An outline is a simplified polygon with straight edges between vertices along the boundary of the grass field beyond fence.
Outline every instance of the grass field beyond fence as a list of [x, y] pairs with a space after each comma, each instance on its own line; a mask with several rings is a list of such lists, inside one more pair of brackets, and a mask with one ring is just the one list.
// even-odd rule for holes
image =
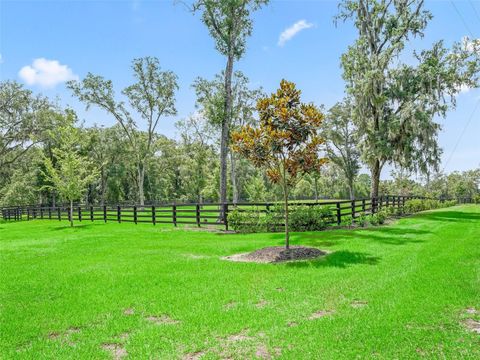
[[423, 213], [400, 220], [392, 225], [367, 229], [296, 233], [292, 235], [292, 243], [317, 247], [331, 253], [322, 259], [297, 263], [269, 264], [237, 263], [220, 260], [225, 256], [283, 243], [283, 234], [259, 234], [243, 235], [116, 223], [88, 222], [69, 228], [68, 223], [44, 220], [0, 223], [0, 359], [107, 359], [124, 357], [138, 359], [248, 359], [259, 358], [304, 359], [414, 359], [419, 358], [480, 359], [480, 335], [468, 329], [480, 319], [480, 205], [464, 205]]

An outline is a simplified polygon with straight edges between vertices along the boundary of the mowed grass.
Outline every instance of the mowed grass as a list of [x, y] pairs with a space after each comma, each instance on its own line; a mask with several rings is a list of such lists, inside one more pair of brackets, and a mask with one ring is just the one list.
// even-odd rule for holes
[[275, 358], [290, 359], [351, 359], [480, 358], [480, 336], [466, 326], [480, 319], [480, 205], [467, 205], [428, 212], [402, 219], [390, 226], [357, 230], [339, 230], [314, 233], [297, 233], [292, 236], [292, 243], [314, 246], [331, 252], [328, 256], [319, 260], [298, 263], [270, 264], [236, 263], [220, 260], [224, 256], [284, 243], [282, 234], [239, 235], [187, 230], [164, 226], [106, 223], [82, 223], [71, 229], [65, 222], [42, 220], [0, 224], [0, 358], [5, 359], [94, 359], [108, 358], [163, 359]]

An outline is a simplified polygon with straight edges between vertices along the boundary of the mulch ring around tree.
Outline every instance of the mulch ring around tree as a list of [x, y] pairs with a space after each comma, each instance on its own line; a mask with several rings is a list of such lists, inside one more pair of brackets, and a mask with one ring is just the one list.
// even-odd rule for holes
[[302, 246], [290, 246], [289, 250], [283, 246], [278, 246], [274, 247], [268, 247], [248, 253], [237, 254], [225, 257], [221, 259], [237, 262], [273, 263], [285, 262], [289, 261], [310, 260], [327, 255], [327, 252], [314, 248]]

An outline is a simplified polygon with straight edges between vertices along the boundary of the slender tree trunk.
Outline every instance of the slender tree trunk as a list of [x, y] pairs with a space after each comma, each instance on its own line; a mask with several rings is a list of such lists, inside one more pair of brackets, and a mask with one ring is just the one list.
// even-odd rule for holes
[[284, 178], [283, 182], [284, 200], [285, 220], [285, 243], [286, 249], [290, 249], [289, 238], [289, 225], [288, 227], [289, 221], [289, 214], [288, 193], [288, 186], [285, 177]]
[[231, 121], [232, 103], [232, 91], [231, 86], [233, 70], [233, 54], [229, 54], [227, 60], [225, 75], [225, 93], [224, 114], [224, 118], [222, 121], [221, 137], [220, 156], [220, 203], [227, 203], [227, 161], [229, 137], [229, 126]]
[[69, 208], [70, 216], [70, 226], [73, 227], [73, 200], [70, 200], [70, 210]]
[[106, 183], [105, 172], [103, 168], [102, 167], [101, 174], [101, 205], [104, 206], [105, 202], [106, 187]]
[[354, 200], [355, 199], [354, 188], [354, 183], [353, 179], [349, 179], [348, 181], [348, 185], [349, 191], [350, 200]]
[[318, 180], [316, 176], [314, 176], [314, 191], [315, 201], [318, 202]]
[[138, 167], [138, 184], [139, 202], [142, 207], [143, 207], [145, 202], [144, 193], [144, 179], [145, 173], [144, 164], [139, 164]]
[[231, 175], [232, 193], [233, 203], [237, 203], [238, 201], [239, 196], [237, 184], [236, 164], [236, 160], [235, 155], [231, 150], [230, 152], [230, 158], [231, 166], [230, 171], [231, 169]]
[[377, 159], [371, 169], [371, 182], [372, 180], [371, 186], [370, 197], [372, 198], [376, 198], [378, 197], [379, 189], [379, 185], [381, 170], [381, 165], [379, 160]]

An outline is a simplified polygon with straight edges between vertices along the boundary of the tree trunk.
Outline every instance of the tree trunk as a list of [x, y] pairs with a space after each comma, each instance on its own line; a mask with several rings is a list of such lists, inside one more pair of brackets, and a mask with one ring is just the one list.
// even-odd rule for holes
[[289, 241], [289, 225], [288, 227], [289, 219], [289, 214], [288, 193], [288, 187], [285, 177], [283, 182], [284, 200], [285, 220], [285, 241], [286, 249], [289, 249], [290, 246]]
[[70, 210], [69, 208], [70, 216], [70, 226], [73, 227], [73, 200], [70, 200]]
[[229, 126], [231, 121], [232, 103], [232, 91], [231, 86], [233, 70], [233, 52], [228, 55], [225, 73], [225, 92], [224, 113], [224, 117], [222, 121], [220, 154], [220, 203], [225, 204], [227, 201], [227, 161], [229, 137]]
[[143, 207], [145, 202], [144, 193], [144, 181], [145, 171], [144, 166], [143, 164], [139, 164], [138, 167], [138, 188], [139, 200], [139, 204]]
[[106, 187], [106, 183], [105, 172], [103, 168], [102, 167], [101, 174], [101, 206], [104, 206], [105, 202]]
[[355, 199], [354, 188], [354, 183], [353, 179], [349, 179], [348, 181], [348, 185], [349, 191], [350, 200], [354, 200]]
[[314, 191], [315, 201], [318, 202], [318, 180], [316, 176], [314, 176]]
[[230, 153], [231, 171], [231, 175], [232, 193], [233, 203], [238, 203], [239, 194], [238, 192], [237, 181], [236, 166], [236, 162], [235, 155], [231, 150]]
[[371, 179], [372, 183], [371, 184], [371, 188], [370, 197], [373, 198], [377, 198], [378, 196], [379, 189], [379, 185], [381, 170], [381, 165], [379, 160], [377, 159], [371, 169]]

